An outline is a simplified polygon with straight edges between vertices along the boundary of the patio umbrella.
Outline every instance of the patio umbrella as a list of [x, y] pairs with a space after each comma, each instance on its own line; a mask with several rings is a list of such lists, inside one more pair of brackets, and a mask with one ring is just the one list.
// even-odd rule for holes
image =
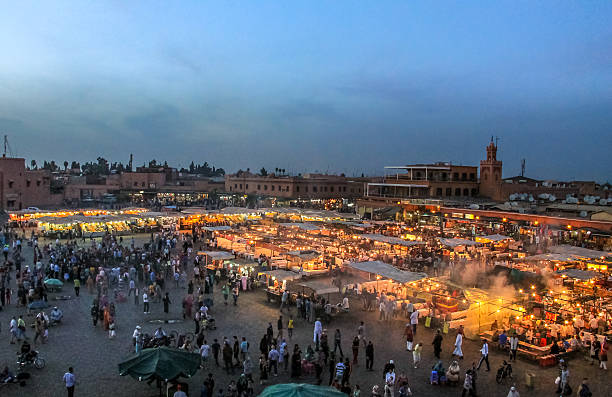
[[200, 366], [200, 355], [196, 353], [192, 353], [178, 349], [166, 347], [151, 348], [143, 349], [140, 353], [133, 355], [118, 365], [120, 376], [129, 375], [140, 381], [150, 379], [156, 379], [167, 383], [180, 377], [190, 377], [196, 373]]
[[346, 394], [343, 393], [332, 387], [320, 386], [309, 384], [300, 384], [291, 383], [287, 384], [278, 384], [270, 386], [263, 390], [259, 397], [346, 397]]
[[44, 284], [48, 287], [56, 288], [60, 288], [63, 286], [63, 282], [58, 279], [52, 278], [44, 280]]

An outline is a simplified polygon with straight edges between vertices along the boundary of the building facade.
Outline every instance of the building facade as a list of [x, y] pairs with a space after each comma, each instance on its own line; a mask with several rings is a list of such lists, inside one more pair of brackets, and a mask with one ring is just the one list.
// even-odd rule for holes
[[477, 173], [477, 167], [471, 166], [454, 165], [442, 162], [431, 164], [419, 164], [403, 166], [393, 166], [385, 167], [385, 173], [391, 171], [395, 174], [387, 174], [379, 181], [368, 183], [366, 189], [366, 196], [402, 198], [468, 198], [477, 196], [479, 192], [479, 187]]
[[300, 198], [354, 198], [364, 196], [364, 184], [362, 178], [348, 178], [336, 175], [308, 174], [301, 176], [277, 176], [273, 174], [266, 176], [257, 175], [245, 171], [225, 176], [225, 192], [231, 193], [299, 199]]
[[0, 160], [0, 208], [4, 210], [19, 210], [35, 206], [46, 206], [59, 205], [62, 201], [62, 194], [52, 194], [51, 187], [52, 176], [50, 172], [43, 170], [30, 170], [26, 169], [24, 158], [10, 158], [3, 156]]

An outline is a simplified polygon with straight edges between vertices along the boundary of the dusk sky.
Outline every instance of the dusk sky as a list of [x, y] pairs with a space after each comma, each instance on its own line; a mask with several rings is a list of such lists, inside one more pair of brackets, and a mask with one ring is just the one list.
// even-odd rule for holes
[[612, 181], [612, 1], [294, 1], [119, 1], [5, 1], [0, 16], [0, 134], [8, 134], [13, 154], [42, 162], [46, 159], [87, 161], [100, 156], [125, 163], [134, 152], [136, 165], [155, 157], [176, 166], [205, 161], [229, 171], [280, 167], [296, 173], [309, 171], [383, 174], [383, 166], [438, 161], [478, 165], [492, 134], [498, 136], [505, 177], [519, 174], [521, 157], [526, 159], [528, 177]]

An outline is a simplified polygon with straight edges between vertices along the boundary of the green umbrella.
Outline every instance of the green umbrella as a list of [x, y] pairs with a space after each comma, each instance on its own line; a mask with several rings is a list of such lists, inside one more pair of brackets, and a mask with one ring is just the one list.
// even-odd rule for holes
[[52, 278], [48, 279], [47, 279], [44, 281], [45, 285], [50, 286], [55, 286], [59, 287], [63, 286], [63, 282], [58, 279]]
[[278, 384], [267, 387], [263, 391], [258, 397], [346, 397], [346, 394], [343, 393], [332, 387], [320, 386], [309, 384], [300, 384], [291, 383], [287, 384]]
[[196, 373], [200, 366], [200, 355], [196, 353], [192, 353], [178, 349], [166, 347], [152, 348], [144, 349], [139, 353], [134, 355], [119, 364], [119, 374], [122, 376], [129, 375], [140, 381], [152, 378], [158, 379], [167, 382], [175, 379], [179, 377], [190, 377]]

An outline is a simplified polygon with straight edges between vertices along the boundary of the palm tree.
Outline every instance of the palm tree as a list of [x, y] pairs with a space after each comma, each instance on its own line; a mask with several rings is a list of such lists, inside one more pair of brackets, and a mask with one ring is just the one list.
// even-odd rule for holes
[[31, 169], [37, 169], [37, 165], [36, 160], [31, 160]]
[[63, 165], [64, 164], [65, 171], [67, 170], [69, 163], [68, 161], [64, 161]]

